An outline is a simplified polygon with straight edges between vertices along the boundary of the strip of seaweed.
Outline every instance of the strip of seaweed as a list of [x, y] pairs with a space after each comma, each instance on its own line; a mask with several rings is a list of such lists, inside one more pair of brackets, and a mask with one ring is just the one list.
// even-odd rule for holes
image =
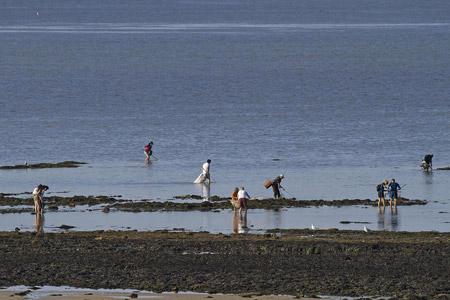
[[28, 164], [24, 164], [9, 166], [0, 166], [0, 170], [6, 170], [25, 169], [34, 169], [55, 168], [75, 168], [79, 167], [84, 164], [88, 164], [84, 162], [72, 161], [62, 161], [64, 162], [52, 163], [46, 163]]
[[[50, 197], [45, 197], [44, 200], [46, 206], [68, 206], [73, 207], [79, 205], [90, 205], [88, 206], [103, 204], [109, 204], [121, 201], [130, 201], [128, 200], [118, 200], [118, 199], [106, 196], [82, 196], [64, 197], [52, 196]], [[5, 197], [0, 192], [0, 206], [7, 206], [30, 205], [34, 205], [34, 202], [32, 198], [23, 198], [9, 197]]]
[[[228, 201], [214, 202], [189, 203], [163, 202], [156, 202], [121, 202], [110, 205], [110, 207], [118, 210], [134, 212], [159, 211], [207, 211], [221, 209], [231, 209], [232, 207]], [[333, 200], [305, 200], [283, 199], [269, 199], [257, 200], [256, 199], [248, 201], [248, 209], [266, 209], [275, 210], [283, 208], [302, 207], [309, 207], [332, 206], [338, 207], [345, 206], [359, 205], [370, 206], [376, 206], [378, 202], [367, 199], [355, 199]], [[421, 200], [413, 200], [403, 199], [396, 202], [399, 206], [422, 205], [427, 204], [427, 201]]]
[[0, 214], [4, 214], [19, 213], [33, 213], [34, 211], [35, 210], [31, 207], [27, 208], [6, 208], [0, 209]]
[[[212, 202], [199, 202], [195, 203], [189, 202], [183, 203], [168, 201], [163, 202], [146, 200], [137, 202], [130, 200], [117, 199], [112, 197], [104, 196], [83, 196], [63, 197], [54, 196], [45, 198], [45, 203], [47, 207], [51, 209], [60, 206], [65, 206], [74, 207], [78, 205], [88, 205], [90, 206], [104, 204], [108, 204], [107, 208], [112, 208], [117, 210], [134, 212], [163, 211], [207, 211], [221, 209], [231, 209], [232, 207], [227, 198], [221, 198], [217, 197], [219, 200]], [[332, 206], [338, 207], [343, 206], [361, 205], [366, 206], [376, 206], [378, 202], [367, 199], [354, 199], [332, 200], [307, 200], [285, 199], [253, 199], [248, 201], [248, 209], [268, 209], [275, 210], [283, 208], [300, 207], [309, 207]], [[24, 198], [2, 197], [0, 193], [0, 206], [34, 205], [32, 198]], [[423, 205], [428, 203], [424, 200], [410, 200], [403, 198], [396, 203], [400, 206]]]

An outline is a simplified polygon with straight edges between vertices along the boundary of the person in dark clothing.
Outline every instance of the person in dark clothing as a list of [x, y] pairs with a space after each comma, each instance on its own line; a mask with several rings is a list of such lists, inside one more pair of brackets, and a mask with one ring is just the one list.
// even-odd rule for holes
[[378, 207], [380, 207], [381, 202], [384, 208], [385, 204], [384, 189], [384, 182], [379, 184], [378, 184], [376, 188], [377, 192], [378, 200]]
[[425, 155], [423, 160], [421, 164], [422, 169], [425, 171], [431, 171], [432, 169], [432, 164], [433, 154], [429, 154]]
[[281, 198], [280, 188], [282, 188], [281, 183], [281, 182], [284, 178], [284, 175], [282, 174], [278, 176], [272, 181], [272, 187], [274, 195], [274, 198], [277, 199]]
[[401, 190], [401, 187], [393, 178], [389, 184], [388, 189], [390, 201], [390, 206], [392, 209], [392, 202], [394, 202], [394, 207], [396, 207], [396, 205], [398, 197], [398, 191]]

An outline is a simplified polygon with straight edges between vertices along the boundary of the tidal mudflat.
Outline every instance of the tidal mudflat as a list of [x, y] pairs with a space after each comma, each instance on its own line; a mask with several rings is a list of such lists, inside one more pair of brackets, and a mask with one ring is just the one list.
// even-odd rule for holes
[[65, 286], [114, 289], [123, 288], [158, 292], [171, 291], [184, 291], [244, 294], [249, 293], [302, 296], [324, 295], [410, 297], [419, 295], [427, 298], [438, 297], [448, 297], [450, 293], [450, 234], [433, 232], [411, 233], [339, 231], [335, 230], [283, 230], [261, 235], [231, 235], [199, 233], [137, 232], [104, 231], [88, 232], [53, 233], [38, 235], [30, 233], [0, 232], [2, 260], [0, 267], [0, 286], [24, 285], [29, 286]]

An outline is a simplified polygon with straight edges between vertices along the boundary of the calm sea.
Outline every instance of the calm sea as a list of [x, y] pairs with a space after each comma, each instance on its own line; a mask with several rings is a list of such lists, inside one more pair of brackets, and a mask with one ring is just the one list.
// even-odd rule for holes
[[[200, 172], [201, 164], [210, 157], [212, 176], [211, 194], [228, 195], [234, 187], [244, 185], [252, 196], [271, 196], [262, 185], [263, 180], [284, 173], [287, 194], [303, 199], [375, 198], [375, 184], [386, 178], [395, 177], [404, 187], [404, 197], [434, 200], [426, 215], [450, 210], [450, 170], [423, 174], [418, 166], [424, 154], [434, 153], [434, 166], [450, 166], [450, 1], [319, 0], [245, 1], [113, 1], [19, 1], [2, 1], [0, 11], [0, 165], [70, 160], [86, 161], [90, 164], [80, 169], [16, 171], [0, 171], [0, 192], [29, 192], [37, 183], [45, 183], [55, 192], [67, 191], [71, 194], [118, 195], [133, 199], [165, 199], [182, 194], [202, 194], [202, 187], [191, 183]], [[144, 163], [143, 145], [151, 139], [155, 142], [154, 153], [159, 160], [147, 167]], [[412, 213], [420, 222], [421, 208], [416, 208]]]

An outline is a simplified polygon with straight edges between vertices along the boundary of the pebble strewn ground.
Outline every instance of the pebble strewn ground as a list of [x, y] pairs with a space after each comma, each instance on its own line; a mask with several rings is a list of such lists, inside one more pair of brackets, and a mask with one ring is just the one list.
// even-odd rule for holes
[[285, 230], [260, 236], [250, 235], [215, 235], [203, 233], [135, 232], [71, 232], [38, 236], [31, 233], [0, 233], [0, 286], [25, 285], [43, 285], [100, 288], [129, 288], [156, 291], [166, 291], [187, 290], [199, 292], [228, 293], [255, 293], [300, 295], [393, 296], [405, 296], [420, 295], [435, 297], [450, 293], [450, 233], [399, 233], [383, 232], [371, 233], [332, 230], [324, 231], [298, 230]]

